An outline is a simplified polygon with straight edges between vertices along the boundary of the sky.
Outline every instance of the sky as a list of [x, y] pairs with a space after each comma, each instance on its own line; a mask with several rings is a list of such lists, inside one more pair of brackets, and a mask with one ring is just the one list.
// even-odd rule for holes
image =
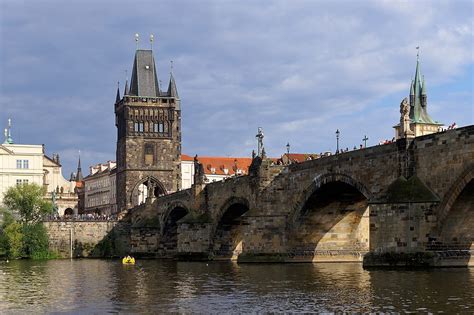
[[130, 77], [136, 45], [133, 34], [140, 34], [139, 48], [150, 49], [149, 35], [154, 34], [153, 48], [159, 79], [165, 89], [168, 84], [171, 60], [181, 102], [183, 153], [204, 156], [250, 156], [257, 145], [255, 136], [259, 127], [263, 127], [265, 148], [268, 155], [276, 157], [286, 152], [287, 142], [292, 153], [317, 153], [336, 150], [336, 130], [340, 130], [340, 148], [359, 146], [366, 134], [369, 146], [394, 136], [393, 126], [399, 122], [399, 104], [409, 93], [410, 82], [415, 73], [417, 45], [420, 49], [421, 72], [425, 77], [428, 93], [428, 111], [433, 119], [448, 125], [454, 122], [461, 126], [474, 124], [473, 91], [473, 53], [473, 1], [364, 1], [360, 0], [344, 1], [190, 1], [177, 0], [167, 1], [40, 1], [0, 0], [0, 127], [5, 128], [8, 117], [13, 121], [12, 135], [16, 143], [45, 144], [47, 154], [59, 153], [65, 178], [76, 168], [79, 149], [84, 173], [88, 173], [88, 166], [115, 159], [116, 133], [113, 110], [118, 81], [122, 92], [127, 70]]

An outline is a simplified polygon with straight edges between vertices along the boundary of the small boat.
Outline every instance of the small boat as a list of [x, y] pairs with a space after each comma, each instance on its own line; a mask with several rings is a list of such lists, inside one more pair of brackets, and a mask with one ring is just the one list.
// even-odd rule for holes
[[126, 258], [125, 256], [122, 260], [122, 263], [125, 264], [135, 264], [135, 258], [128, 256]]

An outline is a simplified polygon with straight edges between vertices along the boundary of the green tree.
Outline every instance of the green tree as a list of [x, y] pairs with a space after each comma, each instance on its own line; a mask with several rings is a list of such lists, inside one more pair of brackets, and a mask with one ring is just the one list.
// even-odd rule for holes
[[24, 225], [22, 229], [23, 237], [23, 254], [27, 257], [35, 259], [41, 259], [50, 257], [48, 245], [48, 237], [46, 229], [42, 223], [32, 224]]
[[23, 238], [22, 227], [18, 222], [13, 222], [6, 227], [3, 232], [6, 244], [5, 243], [5, 248], [7, 256], [11, 258], [21, 258], [23, 255]]
[[20, 218], [20, 222], [24, 224], [34, 224], [39, 222], [44, 216], [53, 213], [53, 207], [51, 202], [44, 199], [45, 191], [46, 189], [36, 184], [24, 184], [20, 185], [14, 186], [8, 189], [4, 196], [4, 205], [11, 211], [18, 214]]

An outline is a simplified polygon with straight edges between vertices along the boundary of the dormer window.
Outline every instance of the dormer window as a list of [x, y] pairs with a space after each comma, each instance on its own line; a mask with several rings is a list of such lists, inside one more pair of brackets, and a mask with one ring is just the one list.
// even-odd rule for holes
[[216, 173], [216, 169], [213, 167], [211, 167], [211, 173], [214, 174]]

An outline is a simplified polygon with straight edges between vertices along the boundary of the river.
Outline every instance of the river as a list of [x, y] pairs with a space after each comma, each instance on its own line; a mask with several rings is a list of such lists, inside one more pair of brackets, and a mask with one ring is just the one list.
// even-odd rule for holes
[[183, 262], [152, 260], [138, 261], [136, 265], [123, 265], [117, 260], [81, 259], [83, 260], [20, 261], [0, 262], [0, 313], [104, 313], [109, 312], [132, 313], [154, 313], [171, 312], [194, 313], [327, 312], [363, 312], [470, 313], [474, 313], [474, 269], [464, 268], [420, 270], [364, 270], [360, 264], [347, 263], [319, 264], [244, 264], [209, 262]]

